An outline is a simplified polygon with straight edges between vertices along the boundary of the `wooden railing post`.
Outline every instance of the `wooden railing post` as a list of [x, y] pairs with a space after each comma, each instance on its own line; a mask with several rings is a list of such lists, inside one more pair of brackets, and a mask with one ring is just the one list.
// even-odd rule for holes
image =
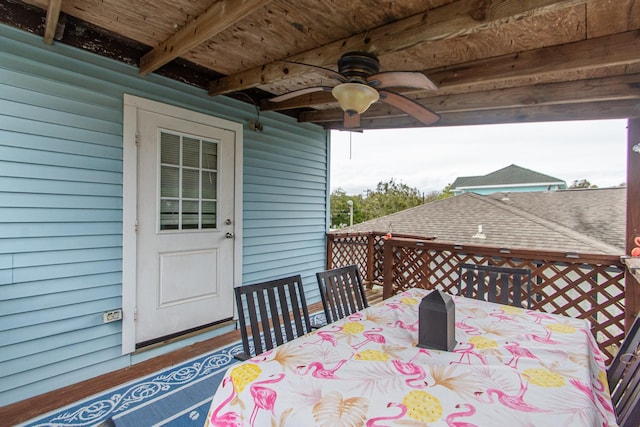
[[334, 238], [335, 236], [331, 234], [327, 234], [327, 248], [326, 265], [326, 269], [328, 270], [332, 268], [333, 262], [333, 248]]
[[384, 279], [383, 286], [383, 299], [387, 299], [393, 295], [393, 244], [392, 239], [387, 239], [389, 240], [384, 240], [383, 247], [383, 275]]
[[375, 247], [374, 242], [375, 244], [375, 234], [372, 232], [368, 234], [367, 263], [366, 273], [367, 277], [366, 281], [373, 282], [374, 280], [374, 272], [375, 252], [374, 254]]

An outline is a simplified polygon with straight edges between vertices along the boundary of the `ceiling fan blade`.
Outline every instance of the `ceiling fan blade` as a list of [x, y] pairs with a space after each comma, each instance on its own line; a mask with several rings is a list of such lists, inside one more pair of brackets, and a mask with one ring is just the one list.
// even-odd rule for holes
[[384, 102], [410, 115], [425, 125], [430, 125], [438, 121], [441, 118], [435, 113], [418, 103], [402, 95], [390, 91], [380, 90], [380, 101]]
[[404, 87], [431, 90], [438, 90], [437, 86], [422, 73], [416, 72], [391, 71], [389, 72], [383, 72], [371, 75], [367, 79], [368, 84], [377, 89], [381, 89], [391, 87]]
[[360, 127], [360, 114], [349, 114], [345, 112], [344, 115], [344, 120], [343, 124], [345, 128], [356, 128]]
[[268, 100], [271, 102], [280, 102], [288, 100], [295, 97], [311, 93], [323, 91], [327, 92], [331, 92], [332, 87], [322, 86], [313, 87], [301, 89], [290, 92], [277, 96]]

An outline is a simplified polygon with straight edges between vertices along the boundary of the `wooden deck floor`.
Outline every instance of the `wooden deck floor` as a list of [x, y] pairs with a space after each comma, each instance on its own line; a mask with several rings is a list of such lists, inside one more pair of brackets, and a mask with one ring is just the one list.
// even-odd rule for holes
[[[205, 341], [196, 343], [186, 347], [110, 373], [106, 374], [47, 393], [0, 408], [0, 424], [8, 426], [23, 422], [69, 404], [125, 383], [148, 375], [179, 363], [202, 355], [241, 340], [239, 329], [234, 331]], [[382, 300], [382, 289], [379, 285], [367, 290], [368, 304], [372, 305]], [[321, 302], [309, 306], [310, 312], [322, 311]]]

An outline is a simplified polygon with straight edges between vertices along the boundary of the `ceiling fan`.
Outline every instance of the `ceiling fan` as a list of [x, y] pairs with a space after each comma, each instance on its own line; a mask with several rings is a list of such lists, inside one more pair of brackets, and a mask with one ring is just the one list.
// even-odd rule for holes
[[425, 125], [430, 125], [438, 121], [440, 117], [435, 113], [422, 105], [400, 94], [386, 89], [393, 87], [403, 87], [430, 90], [437, 90], [437, 86], [421, 72], [398, 71], [380, 72], [380, 64], [378, 58], [373, 54], [365, 52], [347, 52], [338, 61], [338, 72], [322, 67], [306, 64], [302, 64], [319, 70], [340, 83], [335, 86], [317, 86], [296, 90], [270, 99], [271, 102], [281, 102], [298, 96], [321, 91], [330, 92], [339, 103], [344, 112], [344, 128], [356, 128], [360, 126], [360, 114], [364, 113], [373, 103], [379, 100], [388, 104], [410, 115]]

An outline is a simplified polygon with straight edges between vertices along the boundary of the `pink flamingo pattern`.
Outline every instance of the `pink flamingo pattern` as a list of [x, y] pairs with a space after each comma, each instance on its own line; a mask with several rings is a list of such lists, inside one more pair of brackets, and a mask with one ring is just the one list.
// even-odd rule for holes
[[296, 372], [301, 375], [305, 375], [310, 372], [312, 376], [316, 378], [329, 379], [338, 379], [335, 374], [347, 361], [349, 359], [343, 359], [331, 370], [325, 368], [322, 362], [315, 361], [310, 364], [306, 366], [298, 366]]
[[515, 342], [510, 342], [512, 343], [508, 343], [503, 347], [506, 349], [512, 354], [512, 358], [510, 360], [506, 365], [517, 369], [517, 365], [520, 358], [523, 357], [530, 359], [538, 359], [531, 351], [523, 347], [521, 347], [519, 343]]
[[467, 417], [473, 416], [476, 412], [476, 408], [472, 405], [467, 403], [457, 404], [455, 407], [458, 409], [462, 407], [466, 407], [466, 410], [449, 414], [446, 418], [445, 421], [449, 427], [479, 427], [475, 424], [466, 422], [454, 421], [458, 418]]
[[316, 335], [320, 337], [318, 341], [307, 343], [312, 345], [317, 344], [321, 344], [325, 342], [329, 342], [333, 348], [337, 345], [337, 340], [336, 333], [341, 331], [343, 328], [333, 325], [332, 324], [333, 331], [325, 330], [320, 330], [316, 332]]
[[250, 387], [250, 392], [254, 402], [254, 407], [250, 417], [251, 426], [254, 426], [256, 416], [260, 409], [271, 411], [272, 415], [277, 395], [276, 391], [267, 387], [264, 387], [263, 384], [274, 384], [282, 380], [286, 376], [281, 373], [270, 379], [252, 383]]
[[[453, 364], [460, 364], [464, 363], [470, 366], [471, 362], [471, 357], [472, 355], [479, 359], [483, 365], [487, 365], [486, 357], [482, 354], [474, 350], [476, 346], [472, 343], [460, 343], [463, 345], [467, 345], [466, 349], [459, 346], [452, 352], [461, 354], [459, 361], [452, 361], [448, 363]], [[464, 359], [467, 362], [463, 362]]]
[[569, 382], [577, 389], [584, 394], [590, 400], [592, 404], [598, 408], [600, 414], [604, 419], [605, 415], [600, 408], [600, 406], [603, 406], [605, 410], [613, 414], [614, 412], [613, 408], [609, 402], [604, 402], [599, 399], [603, 398], [598, 394], [600, 405], [596, 405], [596, 399], [594, 396], [593, 389], [586, 384], [576, 379], [570, 379]]
[[418, 321], [415, 322], [411, 324], [405, 323], [405, 322], [401, 320], [397, 320], [394, 324], [395, 327], [400, 327], [400, 328], [414, 332], [418, 331]]
[[541, 324], [542, 319], [548, 320], [552, 320], [556, 319], [552, 316], [546, 313], [534, 310], [526, 310], [525, 313], [535, 318], [535, 323], [537, 324]]
[[[231, 389], [231, 393], [211, 414], [208, 420], [210, 426], [215, 427], [240, 427], [242, 423], [240, 416], [234, 412], [227, 412], [219, 416], [218, 414], [223, 407], [230, 403], [235, 395], [235, 390], [232, 385]], [[229, 377], [225, 377], [222, 382], [222, 388], [224, 389], [227, 384], [232, 381]]]
[[369, 330], [362, 333], [366, 339], [360, 343], [351, 346], [353, 349], [357, 350], [370, 342], [374, 342], [378, 344], [384, 344], [386, 341], [384, 336], [378, 333], [383, 331], [383, 328], [376, 328]]
[[[413, 388], [423, 388], [428, 385], [426, 381], [424, 381], [426, 374], [425, 370], [421, 366], [416, 364], [412, 362], [405, 362], [400, 360], [394, 359], [392, 361], [393, 365], [400, 374], [411, 377], [406, 379], [405, 382], [407, 385]], [[415, 384], [416, 381], [421, 381], [421, 383]]]
[[378, 424], [378, 422], [383, 421], [399, 420], [407, 414], [407, 409], [405, 405], [399, 403], [391, 402], [387, 404], [387, 407], [396, 407], [400, 409], [399, 414], [391, 416], [381, 416], [369, 419], [366, 424], [366, 427], [383, 427], [386, 425]]
[[486, 395], [488, 399], [487, 401], [481, 399], [482, 392], [475, 392], [476, 399], [483, 403], [494, 403], [493, 396], [494, 394], [497, 398], [498, 402], [504, 406], [518, 411], [529, 412], [549, 412], [549, 410], [542, 409], [532, 405], [524, 401], [524, 395], [528, 388], [528, 383], [523, 383], [520, 377], [520, 389], [517, 395], [507, 395], [504, 391], [492, 388], [486, 390]]
[[552, 331], [547, 329], [544, 337], [540, 335], [532, 333], [530, 334], [525, 334], [524, 337], [525, 339], [534, 341], [539, 343], [546, 344], [555, 345], [560, 344], [560, 342], [555, 340], [551, 339]]
[[464, 321], [466, 320], [463, 320], [455, 323], [456, 327], [457, 328], [464, 331], [467, 335], [477, 335], [481, 334], [481, 331], [476, 327], [469, 325]]
[[507, 321], [515, 322], [515, 320], [512, 315], [511, 315], [507, 313], [503, 310], [497, 310], [497, 312], [488, 313], [490, 314], [488, 315], [498, 319], [498, 323], [504, 320]]

